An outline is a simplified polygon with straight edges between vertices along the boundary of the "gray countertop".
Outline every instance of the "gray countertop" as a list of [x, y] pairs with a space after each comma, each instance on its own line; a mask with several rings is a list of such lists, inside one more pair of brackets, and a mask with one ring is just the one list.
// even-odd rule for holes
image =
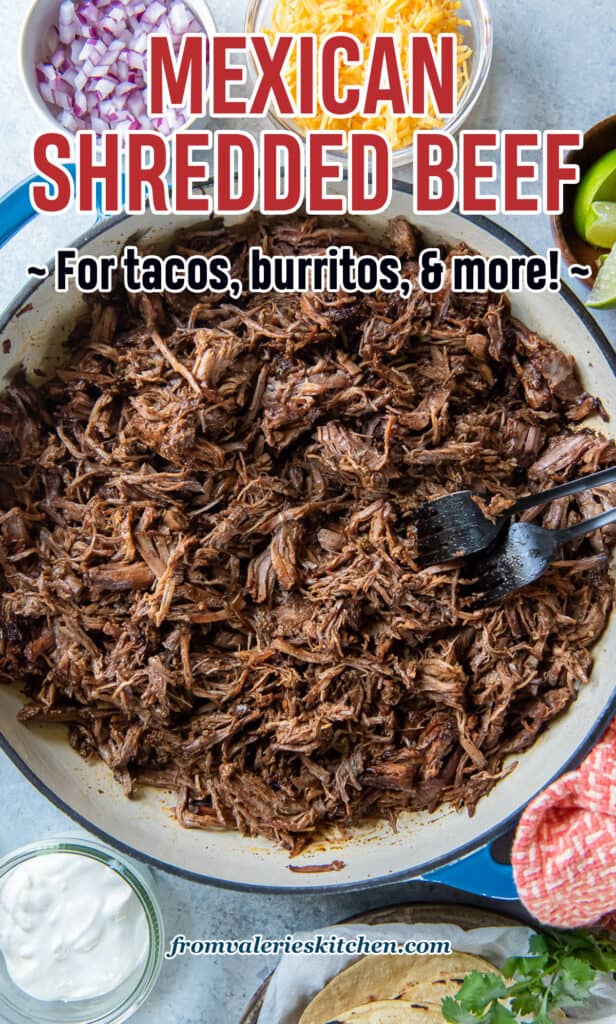
[[[492, 0], [495, 35], [495, 52], [492, 73], [481, 101], [467, 127], [584, 129], [614, 111], [616, 95], [616, 10], [613, 0], [559, 0], [558, 4], [542, 0]], [[259, 933], [272, 937], [336, 921], [370, 907], [416, 899], [442, 899], [450, 894], [436, 887], [413, 883], [341, 896], [258, 896], [222, 891], [159, 873], [157, 881], [169, 936], [180, 932], [193, 937], [244, 937]], [[146, 1007], [135, 1016], [135, 1024], [220, 1024], [236, 1024], [249, 997], [274, 964], [267, 958], [186, 958], [165, 964], [159, 985]], [[4, 192], [30, 173], [30, 147], [33, 135], [43, 126], [25, 96], [17, 70], [17, 45], [26, 0], [0, 0], [0, 67], [0, 101], [4, 143], [0, 174], [0, 192]], [[75, 827], [21, 776], [7, 758], [0, 754], [0, 854], [29, 841]], [[0, 283], [0, 306], [4, 306], [25, 282], [24, 266], [33, 256], [47, 261], [56, 246], [76, 237], [89, 221], [69, 214], [58, 218], [39, 219], [3, 250]], [[542, 252], [552, 243], [547, 217], [508, 217], [497, 218], [535, 250]], [[212, 1], [219, 30], [236, 31], [243, 28], [244, 2]], [[597, 316], [608, 336], [616, 343], [616, 310]]]

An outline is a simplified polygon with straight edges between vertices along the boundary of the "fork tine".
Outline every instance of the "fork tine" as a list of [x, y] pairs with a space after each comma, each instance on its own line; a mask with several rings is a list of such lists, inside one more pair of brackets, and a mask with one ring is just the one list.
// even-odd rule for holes
[[435, 534], [424, 538], [418, 542], [418, 556], [424, 558], [430, 555], [436, 555], [443, 551], [459, 551], [462, 546], [459, 539], [447, 537], [440, 534]]
[[440, 531], [441, 527], [440, 521], [435, 518], [430, 519], [426, 519], [413, 524], [417, 533], [418, 538], [433, 531]]
[[433, 550], [421, 554], [417, 559], [417, 565], [422, 569], [444, 565], [455, 560], [456, 558], [460, 557], [459, 548], [455, 550], [439, 548], [437, 551]]
[[430, 551], [449, 550], [460, 550], [464, 548], [465, 544], [465, 538], [453, 533], [446, 533], [439, 531], [433, 531], [433, 532], [418, 539], [418, 551], [422, 556], [426, 554]]
[[[479, 580], [486, 581], [492, 578], [496, 575], [500, 575], [502, 568], [502, 562], [499, 557], [499, 553], [496, 552], [483, 557], [475, 567], [471, 561], [468, 567], [472, 575], [466, 577], [467, 582], [475, 582]], [[474, 576], [472, 574], [475, 569]]]
[[502, 566], [498, 566], [484, 571], [483, 567], [478, 575], [469, 581], [465, 581], [462, 585], [467, 592], [476, 592], [485, 591], [507, 583], [510, 578]]
[[435, 531], [460, 535], [465, 535], [473, 532], [477, 532], [477, 528], [475, 524], [457, 520], [453, 518], [441, 518], [439, 515], [420, 523], [417, 527], [419, 533]]
[[437, 515], [443, 517], [448, 517], [457, 510], [465, 508], [468, 500], [466, 494], [459, 494], [455, 492], [437, 498], [431, 499], [425, 502], [413, 511], [412, 515]]
[[500, 584], [502, 580], [493, 574], [487, 574], [481, 576], [474, 580], [462, 583], [460, 588], [463, 595], [467, 596], [483, 592], [493, 587], [497, 579]]
[[440, 517], [440, 512], [432, 507], [428, 504], [421, 506], [413, 512], [412, 517], [411, 516], [413, 525], [425, 522], [436, 517]]
[[418, 533], [417, 541], [418, 555], [418, 562], [423, 562], [427, 564], [435, 564], [457, 558], [463, 557], [471, 552], [481, 550], [481, 540], [470, 531], [465, 533], [455, 529], [449, 528], [447, 529], [433, 529], [429, 531]]
[[473, 598], [472, 609], [479, 609], [495, 603], [502, 598], [520, 589], [526, 585], [526, 581], [516, 580], [504, 565], [497, 565], [493, 571], [484, 572], [469, 584], [463, 584], [462, 591], [464, 597]]
[[461, 589], [464, 596], [470, 596], [482, 594], [505, 587], [506, 588], [510, 587], [511, 581], [506, 576], [499, 571], [483, 573], [471, 582], [462, 584]]
[[439, 543], [441, 539], [445, 541], [451, 538], [464, 538], [465, 534], [458, 530], [443, 527], [436, 525], [435, 526], [427, 527], [418, 532], [418, 543], [422, 546], [431, 543]]
[[417, 561], [421, 568], [451, 561], [487, 549], [494, 537], [494, 526], [473, 501], [470, 491], [461, 491], [441, 496], [425, 503], [412, 513], [412, 520], [417, 536]]

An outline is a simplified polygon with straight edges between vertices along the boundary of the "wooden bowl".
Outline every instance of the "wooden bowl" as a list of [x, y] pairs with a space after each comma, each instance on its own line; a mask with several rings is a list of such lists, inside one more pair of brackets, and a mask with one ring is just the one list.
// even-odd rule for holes
[[[568, 265], [579, 264], [590, 266], [593, 276], [582, 280], [589, 288], [594, 283], [598, 270], [598, 259], [600, 254], [607, 251], [591, 246], [577, 234], [574, 224], [573, 213], [575, 195], [578, 186], [574, 184], [566, 184], [563, 191], [563, 214], [551, 217], [551, 225], [554, 238]], [[568, 163], [577, 163], [580, 168], [580, 180], [589, 168], [606, 153], [616, 148], [616, 114], [596, 124], [586, 132], [582, 149], [570, 152], [567, 157]]]

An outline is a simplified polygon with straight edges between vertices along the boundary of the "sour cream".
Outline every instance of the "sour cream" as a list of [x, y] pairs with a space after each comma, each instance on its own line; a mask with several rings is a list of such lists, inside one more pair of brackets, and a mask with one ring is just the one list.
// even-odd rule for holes
[[115, 990], [145, 962], [149, 942], [148, 925], [144, 910], [134, 891], [120, 875], [100, 862], [81, 854], [49, 853], [34, 856], [13, 868], [0, 883], [0, 948], [12, 981], [27, 994], [39, 1000], [68, 1002], [99, 997]]

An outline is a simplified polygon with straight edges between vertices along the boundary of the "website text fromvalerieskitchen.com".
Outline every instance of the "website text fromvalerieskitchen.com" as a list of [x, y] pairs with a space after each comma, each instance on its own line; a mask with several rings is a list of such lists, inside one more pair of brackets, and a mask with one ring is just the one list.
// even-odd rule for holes
[[182, 935], [175, 935], [170, 941], [164, 958], [170, 960], [183, 955], [203, 956], [298, 955], [306, 954], [315, 955], [416, 955], [421, 956], [450, 955], [453, 951], [449, 940], [409, 940], [405, 942], [392, 939], [370, 939], [361, 933], [353, 938], [345, 938], [334, 935], [315, 934], [305, 940], [289, 934], [279, 938], [267, 938], [255, 933], [252, 937], [241, 940], [231, 939], [190, 939]]

